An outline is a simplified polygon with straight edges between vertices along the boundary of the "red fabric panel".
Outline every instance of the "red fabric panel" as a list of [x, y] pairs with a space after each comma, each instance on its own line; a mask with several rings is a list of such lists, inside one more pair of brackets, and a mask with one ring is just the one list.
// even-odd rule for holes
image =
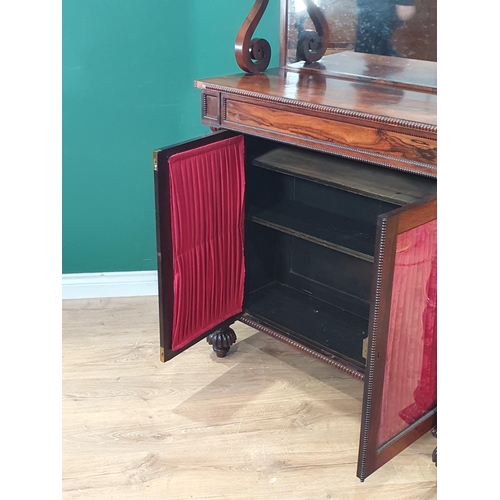
[[435, 220], [398, 235], [397, 241], [388, 338], [381, 417], [378, 439], [379, 446], [388, 441], [436, 405], [437, 397], [437, 367], [436, 354], [437, 332], [437, 221]]
[[173, 155], [169, 159], [170, 193], [174, 278], [174, 293], [172, 339], [172, 350], [178, 350], [218, 324], [242, 311], [244, 276], [243, 232], [244, 212], [244, 161], [243, 138], [239, 136]]

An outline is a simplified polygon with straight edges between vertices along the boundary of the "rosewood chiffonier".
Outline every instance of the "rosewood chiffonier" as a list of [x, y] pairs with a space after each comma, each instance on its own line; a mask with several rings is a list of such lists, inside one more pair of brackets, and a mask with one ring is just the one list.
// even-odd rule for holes
[[357, 474], [361, 481], [437, 424], [436, 372], [437, 264], [436, 183], [437, 179], [436, 62], [430, 61], [329, 49], [329, 27], [321, 8], [311, 1], [305, 2], [313, 28], [298, 34], [296, 61], [289, 62], [290, 2], [282, 0], [280, 67], [268, 70], [269, 44], [251, 38], [268, 2], [257, 0], [236, 39], [236, 59], [244, 73], [196, 81], [201, 92], [202, 122], [213, 129], [206, 137], [154, 151], [158, 257], [161, 359], [166, 362], [205, 337], [219, 357], [224, 357], [237, 338], [230, 326], [236, 319], [277, 338], [365, 382]]

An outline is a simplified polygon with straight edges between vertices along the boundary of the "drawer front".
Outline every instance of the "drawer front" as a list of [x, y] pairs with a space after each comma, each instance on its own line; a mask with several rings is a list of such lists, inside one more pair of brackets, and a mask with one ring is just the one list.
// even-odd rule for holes
[[[311, 110], [296, 110], [290, 105], [238, 97], [233, 95], [220, 93], [220, 114], [218, 125], [223, 128], [242, 132], [350, 158], [433, 177], [437, 177], [437, 139], [424, 131], [402, 132], [400, 127], [383, 124], [357, 124], [352, 117]], [[209, 119], [204, 112], [202, 118], [203, 124], [214, 126], [214, 117]]]

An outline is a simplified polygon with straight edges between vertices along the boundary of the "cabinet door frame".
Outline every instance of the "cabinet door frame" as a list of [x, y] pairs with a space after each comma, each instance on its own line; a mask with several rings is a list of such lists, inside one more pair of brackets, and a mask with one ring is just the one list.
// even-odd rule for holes
[[165, 362], [180, 354], [216, 330], [227, 327], [235, 321], [239, 316], [238, 314], [227, 319], [218, 325], [204, 332], [180, 349], [172, 350], [172, 334], [174, 298], [174, 278], [172, 229], [170, 197], [169, 159], [174, 155], [242, 135], [236, 132], [223, 130], [192, 140], [187, 141], [153, 151], [155, 201], [157, 256], [158, 281], [159, 319], [160, 347], [160, 361]]
[[437, 405], [382, 446], [378, 446], [377, 439], [381, 421], [382, 399], [391, 308], [391, 302], [397, 241], [398, 235], [419, 226], [437, 219], [437, 202], [435, 197], [420, 203], [411, 204], [378, 217], [377, 240], [378, 244], [375, 259], [370, 318], [367, 364], [366, 368], [357, 476], [363, 480], [435, 426], [437, 419]]

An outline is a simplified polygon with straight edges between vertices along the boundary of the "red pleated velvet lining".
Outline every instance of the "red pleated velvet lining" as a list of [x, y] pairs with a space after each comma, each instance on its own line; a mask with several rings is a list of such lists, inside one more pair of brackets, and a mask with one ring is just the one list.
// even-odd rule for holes
[[435, 406], [437, 401], [437, 362], [436, 358], [437, 328], [437, 221], [435, 220], [398, 235], [397, 242], [390, 319], [382, 401], [382, 409], [378, 440], [378, 444], [382, 445]]
[[174, 279], [174, 293], [172, 339], [172, 350], [178, 350], [218, 324], [242, 311], [244, 276], [243, 232], [244, 210], [244, 154], [242, 137], [235, 137], [173, 155], [169, 159], [170, 192]]

